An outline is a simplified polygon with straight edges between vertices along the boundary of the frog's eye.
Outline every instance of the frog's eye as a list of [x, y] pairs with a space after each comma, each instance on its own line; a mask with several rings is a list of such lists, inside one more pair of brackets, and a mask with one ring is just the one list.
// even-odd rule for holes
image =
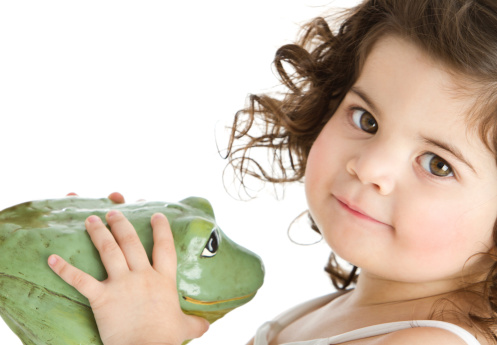
[[203, 251], [201, 256], [204, 257], [213, 257], [217, 252], [219, 245], [219, 239], [218, 234], [216, 230], [212, 231], [211, 235]]

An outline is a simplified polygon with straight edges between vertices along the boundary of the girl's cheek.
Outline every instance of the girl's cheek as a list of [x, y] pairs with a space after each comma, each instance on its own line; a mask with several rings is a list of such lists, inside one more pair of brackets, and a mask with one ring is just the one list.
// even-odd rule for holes
[[404, 220], [405, 229], [398, 229], [399, 235], [403, 235], [403, 250], [410, 252], [424, 265], [431, 265], [435, 262], [439, 262], [443, 267], [444, 263], [448, 266], [453, 265], [458, 267], [463, 265], [470, 256], [484, 249], [486, 245], [491, 245], [493, 224], [481, 209], [470, 210], [458, 207], [454, 204], [448, 204], [445, 208], [435, 207], [425, 207], [423, 212], [413, 212], [412, 216]]
[[329, 164], [327, 158], [333, 153], [328, 151], [323, 143], [323, 137], [318, 137], [311, 148], [309, 155], [307, 159], [305, 177], [304, 181], [305, 185], [305, 192], [309, 202], [309, 198], [314, 194], [321, 188], [320, 184], [328, 182], [328, 179], [323, 178], [328, 174]]
[[458, 210], [448, 205], [443, 208], [432, 205], [428, 202], [421, 202], [417, 204], [411, 203], [410, 208], [411, 211], [401, 216], [401, 221], [396, 229], [397, 233], [403, 240], [402, 242], [405, 247], [413, 249], [420, 253], [431, 253], [429, 256], [435, 255], [454, 243], [458, 238], [456, 229], [457, 225], [457, 221], [455, 215]]

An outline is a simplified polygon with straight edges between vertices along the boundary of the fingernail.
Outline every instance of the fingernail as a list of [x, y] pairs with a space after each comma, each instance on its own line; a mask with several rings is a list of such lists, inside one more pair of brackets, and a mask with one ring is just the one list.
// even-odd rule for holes
[[164, 219], [165, 217], [166, 216], [161, 213], [156, 213], [152, 216], [152, 220], [159, 219]]
[[57, 263], [58, 259], [56, 255], [51, 255], [48, 260], [48, 264], [51, 266], [53, 266]]
[[120, 212], [116, 210], [112, 210], [108, 212], [107, 215], [109, 217], [111, 217], [119, 213]]
[[88, 222], [93, 223], [95, 223], [101, 221], [101, 219], [97, 216], [93, 215], [87, 218]]

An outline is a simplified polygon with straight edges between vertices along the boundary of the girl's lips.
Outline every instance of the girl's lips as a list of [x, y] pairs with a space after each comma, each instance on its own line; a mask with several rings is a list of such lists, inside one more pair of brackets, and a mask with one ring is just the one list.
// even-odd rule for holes
[[346, 200], [335, 197], [341, 207], [353, 215], [359, 218], [377, 223], [384, 225], [388, 225], [384, 223], [373, 218], [369, 216], [360, 209], [348, 203]]

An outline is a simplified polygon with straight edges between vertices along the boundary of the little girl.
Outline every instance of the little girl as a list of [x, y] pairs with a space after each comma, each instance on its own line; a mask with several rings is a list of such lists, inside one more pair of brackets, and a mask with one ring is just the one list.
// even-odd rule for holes
[[[346, 13], [338, 30], [333, 31], [321, 17], [309, 24], [298, 44], [284, 46], [277, 51], [275, 66], [288, 91], [283, 98], [252, 96], [249, 107], [236, 115], [229, 147], [229, 160], [242, 177], [249, 175], [274, 183], [304, 180], [310, 218], [314, 229], [320, 232], [334, 253], [356, 267], [349, 273], [339, 266], [333, 253], [327, 269], [340, 292], [307, 302], [262, 325], [250, 344], [424, 344], [497, 344], [496, 330], [497, 232], [495, 228], [497, 213], [496, 119], [494, 114], [497, 104], [497, 1], [487, 0], [368, 0]], [[198, 337], [208, 329], [207, 321], [181, 313], [177, 299], [175, 276], [176, 258], [167, 220], [158, 213], [151, 218], [154, 234], [153, 267], [149, 262], [132, 226], [119, 212], [112, 211], [106, 216], [113, 233], [108, 232], [98, 217], [88, 217], [86, 226], [108, 272], [108, 280], [99, 282], [54, 255], [48, 261], [55, 272], [89, 299], [104, 344], [181, 344], [184, 340]], [[251, 149], [265, 147], [274, 153], [273, 170], [266, 170], [250, 156]], [[354, 289], [344, 289], [356, 281]]]

